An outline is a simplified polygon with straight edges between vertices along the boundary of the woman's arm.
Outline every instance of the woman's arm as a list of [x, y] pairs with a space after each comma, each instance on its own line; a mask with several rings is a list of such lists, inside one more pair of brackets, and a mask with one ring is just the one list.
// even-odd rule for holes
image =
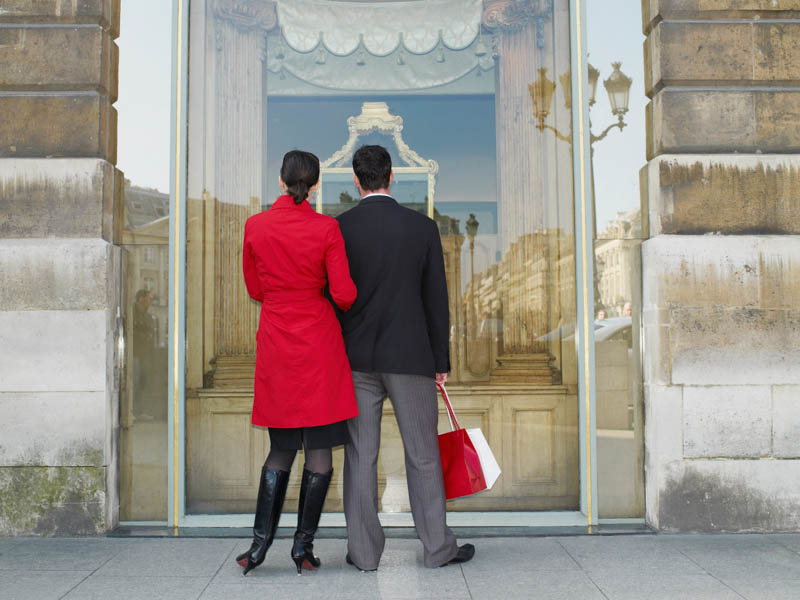
[[328, 232], [328, 243], [325, 260], [331, 298], [342, 311], [348, 311], [357, 298], [357, 289], [351, 278], [344, 242], [338, 222], [332, 219], [332, 224]]
[[248, 220], [245, 225], [245, 231], [242, 254], [244, 278], [249, 295], [255, 300], [259, 302], [263, 302], [263, 294], [257, 272], [255, 258], [252, 248], [250, 230], [250, 221]]

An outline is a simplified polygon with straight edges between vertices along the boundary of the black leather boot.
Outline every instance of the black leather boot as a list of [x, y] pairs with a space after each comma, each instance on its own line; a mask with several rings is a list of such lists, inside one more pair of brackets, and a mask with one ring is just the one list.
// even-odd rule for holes
[[313, 542], [333, 472], [332, 470], [325, 474], [312, 472], [304, 468], [298, 505], [298, 523], [291, 554], [299, 575], [303, 568], [312, 570], [320, 567], [321, 561], [313, 552]]
[[264, 466], [261, 473], [253, 531], [253, 541], [249, 550], [236, 557], [237, 563], [244, 568], [243, 575], [247, 575], [247, 573], [264, 561], [268, 549], [272, 543], [279, 520], [289, 480], [290, 472], [286, 471], [270, 469]]

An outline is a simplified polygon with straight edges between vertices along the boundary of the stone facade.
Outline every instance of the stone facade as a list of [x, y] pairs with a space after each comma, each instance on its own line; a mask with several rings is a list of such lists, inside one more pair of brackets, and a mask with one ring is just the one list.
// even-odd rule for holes
[[118, 502], [116, 498], [118, 381], [116, 356], [119, 291], [119, 250], [122, 174], [115, 169], [117, 69], [118, 0], [37, 1], [5, 0], [0, 11], [0, 150], [0, 430], [0, 535], [29, 534], [91, 534], [105, 531], [117, 522]]
[[647, 166], [642, 170], [645, 242], [642, 249], [647, 523], [659, 530], [797, 530], [800, 526], [800, 449], [796, 441], [800, 414], [800, 362], [796, 350], [800, 345], [800, 170], [800, 92], [788, 90], [800, 82], [797, 64], [799, 3], [795, 0], [753, 0], [738, 2], [707, 0], [643, 0], [648, 111]]

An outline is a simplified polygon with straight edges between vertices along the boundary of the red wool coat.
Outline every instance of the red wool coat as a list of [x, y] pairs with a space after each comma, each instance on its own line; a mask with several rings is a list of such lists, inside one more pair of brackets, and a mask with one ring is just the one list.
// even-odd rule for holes
[[323, 296], [323, 288], [328, 282], [331, 297], [342, 310], [348, 310], [356, 299], [356, 287], [351, 279], [342, 236], [336, 219], [316, 213], [307, 201], [295, 206], [291, 195], [279, 197], [269, 210], [250, 217], [246, 222], [243, 249], [243, 268], [246, 285], [251, 298], [262, 303], [257, 338], [257, 352], [252, 419], [254, 425], [282, 428], [319, 426], [351, 418], [358, 414], [352, 378], [339, 323], [330, 302]]

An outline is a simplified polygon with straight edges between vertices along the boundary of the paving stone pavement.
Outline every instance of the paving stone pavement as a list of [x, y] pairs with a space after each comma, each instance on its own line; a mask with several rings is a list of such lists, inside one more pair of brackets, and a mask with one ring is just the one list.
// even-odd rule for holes
[[345, 563], [345, 540], [320, 538], [315, 547], [324, 564], [321, 570], [298, 577], [289, 558], [290, 539], [276, 540], [264, 564], [244, 578], [233, 557], [249, 545], [244, 538], [0, 538], [0, 599], [5, 600], [138, 600], [361, 599], [422, 599], [661, 600], [697, 599], [800, 600], [800, 534], [644, 535], [487, 538], [461, 539], [476, 544], [476, 557], [469, 563], [438, 569], [423, 568], [421, 546], [417, 540], [390, 538], [377, 573], [362, 573]]

